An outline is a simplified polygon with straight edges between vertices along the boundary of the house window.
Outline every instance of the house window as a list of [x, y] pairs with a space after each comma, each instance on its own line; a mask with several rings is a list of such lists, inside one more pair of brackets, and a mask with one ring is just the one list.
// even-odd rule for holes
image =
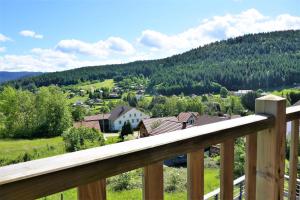
[[119, 122], [120, 126], [122, 123], [121, 119]]
[[131, 117], [131, 114], [129, 114], [129, 117]]
[[142, 113], [140, 113], [140, 116], [142, 116]]
[[136, 113], [134, 113], [134, 117], [136, 117]]
[[132, 123], [134, 123], [134, 119], [132, 119]]
[[139, 122], [139, 119], [136, 119], [136, 122]]

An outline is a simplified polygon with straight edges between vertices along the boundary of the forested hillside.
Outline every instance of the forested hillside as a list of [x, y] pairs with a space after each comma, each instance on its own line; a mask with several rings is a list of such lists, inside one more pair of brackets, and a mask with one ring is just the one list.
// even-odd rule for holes
[[231, 90], [242, 89], [263, 89], [300, 83], [300, 30], [295, 31], [285, 31], [255, 34], [251, 34], [235, 38], [213, 43], [188, 51], [188, 52], [163, 59], [147, 61], [140, 61], [124, 64], [86, 67], [62, 72], [49, 73], [38, 76], [10, 82], [15, 87], [24, 87], [34, 84], [37, 86], [46, 86], [51, 84], [66, 85], [75, 84], [81, 81], [104, 79], [112, 78], [116, 80], [120, 80], [127, 76], [137, 76], [142, 75], [151, 79], [147, 90], [163, 94], [178, 94], [182, 92], [189, 94], [193, 93], [198, 94], [208, 92], [219, 91], [221, 85]]
[[34, 76], [39, 75], [42, 73], [40, 72], [12, 72], [4, 71], [0, 71], [0, 83], [7, 81], [14, 80], [21, 78]]

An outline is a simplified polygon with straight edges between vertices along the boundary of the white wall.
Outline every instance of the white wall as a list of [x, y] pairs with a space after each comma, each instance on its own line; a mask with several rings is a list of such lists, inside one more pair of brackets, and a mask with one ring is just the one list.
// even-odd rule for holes
[[112, 129], [113, 131], [117, 131], [121, 130], [122, 127], [125, 122], [128, 121], [131, 123], [132, 127], [132, 128], [136, 128], [141, 120], [149, 118], [149, 116], [138, 110], [134, 108], [129, 111], [115, 120], [112, 125]]

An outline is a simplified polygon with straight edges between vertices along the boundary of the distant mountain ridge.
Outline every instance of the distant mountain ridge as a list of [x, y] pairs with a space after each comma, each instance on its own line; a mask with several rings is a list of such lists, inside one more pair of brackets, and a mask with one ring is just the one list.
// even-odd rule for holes
[[0, 83], [1, 83], [8, 81], [15, 80], [22, 78], [35, 76], [40, 75], [43, 73], [41, 72], [30, 72], [24, 71], [16, 72], [0, 71]]
[[208, 44], [191, 50], [181, 54], [162, 59], [142, 61], [136, 61], [131, 63], [99, 66], [85, 67], [59, 72], [43, 74], [42, 75], [9, 82], [9, 84], [18, 87], [27, 87], [28, 85], [45, 86], [53, 84], [62, 85], [70, 85], [85, 81], [109, 79], [121, 80], [125, 77], [142, 76], [149, 78], [150, 82], [147, 91], [155, 93], [169, 95], [182, 93], [189, 94], [199, 94], [219, 91], [221, 86], [225, 86], [228, 90], [247, 89], [265, 89], [292, 85], [296, 83], [300, 84], [300, 30], [290, 30], [286, 31], [279, 31], [267, 33], [250, 34]]

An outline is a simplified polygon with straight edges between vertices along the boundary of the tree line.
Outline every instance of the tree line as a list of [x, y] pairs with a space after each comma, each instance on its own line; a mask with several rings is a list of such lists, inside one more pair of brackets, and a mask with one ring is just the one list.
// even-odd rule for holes
[[183, 94], [195, 94], [212, 93], [220, 90], [221, 85], [230, 90], [245, 89], [266, 89], [281, 86], [287, 86], [296, 83], [300, 83], [300, 30], [291, 30], [289, 31], [280, 31], [267, 33], [251, 34], [213, 43], [193, 49], [185, 53], [173, 56], [163, 59], [144, 61], [139, 61], [123, 64], [86, 67], [60, 72], [48, 73], [35, 77], [25, 78], [17, 81], [13, 81], [6, 83], [18, 88], [28, 88], [26, 89], [54, 84], [61, 85], [68, 85], [75, 84], [86, 81], [101, 80], [112, 78], [116, 81], [121, 81], [129, 77], [137, 77], [142, 76], [149, 80], [147, 91], [166, 95], [185, 93]]
[[67, 102], [66, 96], [63, 93], [60, 88], [53, 86], [41, 87], [34, 93], [27, 90], [17, 90], [11, 87], [5, 87], [0, 94], [0, 137], [20, 138], [51, 137], [61, 135], [64, 131], [72, 125], [72, 117], [70, 108]]

